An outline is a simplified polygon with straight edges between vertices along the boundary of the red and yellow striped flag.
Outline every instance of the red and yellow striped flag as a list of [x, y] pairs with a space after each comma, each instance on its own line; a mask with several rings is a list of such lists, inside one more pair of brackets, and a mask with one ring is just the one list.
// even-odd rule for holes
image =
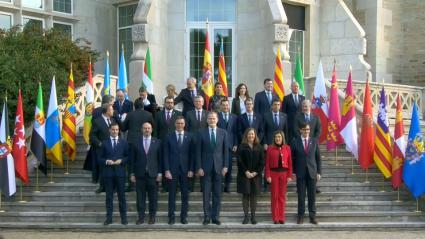
[[74, 82], [72, 70], [72, 64], [71, 67], [67, 92], [68, 96], [67, 98], [65, 111], [63, 117], [62, 137], [63, 137], [65, 148], [65, 152], [71, 160], [75, 160], [76, 154], [76, 112], [75, 101]]
[[282, 102], [285, 95], [285, 93], [283, 83], [283, 69], [281, 61], [281, 57], [280, 48], [278, 48], [275, 62], [275, 67], [274, 80], [273, 87], [274, 91], [278, 96]]
[[207, 22], [206, 39], [204, 55], [203, 68], [202, 85], [201, 87], [205, 95], [205, 100], [206, 106], [208, 109], [209, 102], [209, 98], [213, 96], [214, 92], [213, 81], [213, 76], [211, 60], [210, 48], [209, 39], [208, 28], [208, 24]]
[[404, 135], [404, 129], [402, 109], [400, 98], [399, 94], [397, 97], [396, 115], [396, 119], [394, 133], [394, 139], [393, 150], [392, 157], [393, 155], [392, 168], [392, 182], [393, 188], [399, 188], [402, 184], [402, 176], [403, 166], [405, 155], [406, 143]]
[[221, 39], [221, 43], [219, 57], [219, 68], [218, 81], [222, 84], [223, 90], [223, 95], [227, 97], [228, 96], [227, 81], [226, 71], [224, 55], [223, 39]]
[[373, 158], [375, 163], [386, 179], [392, 176], [392, 161], [391, 144], [389, 130], [389, 124], [387, 115], [386, 102], [384, 87], [382, 87], [378, 112], [375, 143]]

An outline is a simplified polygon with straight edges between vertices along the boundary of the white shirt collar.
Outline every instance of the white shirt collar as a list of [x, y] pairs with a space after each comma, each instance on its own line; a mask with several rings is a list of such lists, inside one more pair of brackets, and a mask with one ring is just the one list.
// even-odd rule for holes
[[180, 134], [183, 136], [184, 136], [184, 131], [180, 132], [179, 132], [176, 130], [175, 132], [177, 136]]
[[143, 140], [149, 140], [150, 141], [151, 140], [151, 136], [147, 137], [143, 136]]

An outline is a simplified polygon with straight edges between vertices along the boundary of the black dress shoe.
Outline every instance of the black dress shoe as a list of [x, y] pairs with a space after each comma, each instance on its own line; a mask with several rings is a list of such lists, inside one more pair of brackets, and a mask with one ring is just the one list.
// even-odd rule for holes
[[255, 225], [256, 223], [257, 225], [257, 221], [255, 216], [251, 216], [251, 224]]
[[188, 223], [187, 219], [184, 218], [180, 220], [181, 224], [188, 224]]
[[128, 225], [128, 221], [126, 220], [122, 220], [121, 223], [123, 225]]
[[317, 187], [316, 190], [316, 194], [320, 194], [321, 192]]
[[175, 219], [169, 219], [168, 224], [170, 225], [174, 225], [175, 223]]
[[242, 224], [248, 224], [249, 222], [249, 217], [247, 216], [245, 216], [242, 222]]
[[136, 225], [144, 224], [144, 219], [139, 219], [136, 221]]
[[108, 220], [108, 219], [104, 221], [103, 225], [106, 226], [112, 224], [112, 220]]
[[99, 193], [105, 192], [105, 191], [104, 187], [99, 187], [95, 192], [97, 194], [101, 194]]
[[297, 222], [297, 224], [303, 224], [303, 218], [302, 217], [298, 217]]
[[204, 225], [208, 225], [210, 222], [210, 221], [205, 219], [202, 224]]
[[149, 224], [155, 224], [155, 217], [150, 217], [148, 223]]
[[310, 218], [310, 223], [316, 225], [318, 224], [318, 221], [314, 218]]
[[214, 220], [213, 218], [212, 223], [217, 225], [221, 225], [221, 222], [219, 220], [215, 219]]
[[285, 222], [283, 221], [279, 221], [279, 224], [285, 224]]
[[277, 221], [272, 222], [275, 224], [276, 224], [280, 223]]

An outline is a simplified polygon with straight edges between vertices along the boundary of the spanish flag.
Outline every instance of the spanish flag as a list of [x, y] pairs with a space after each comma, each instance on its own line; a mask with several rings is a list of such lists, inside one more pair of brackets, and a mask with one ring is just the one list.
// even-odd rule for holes
[[69, 78], [67, 93], [68, 94], [66, 103], [66, 107], [63, 116], [62, 136], [64, 141], [64, 146], [66, 155], [73, 161], [76, 156], [76, 110], [75, 101], [74, 82], [72, 68], [72, 63]]
[[282, 102], [285, 95], [285, 93], [283, 83], [283, 69], [281, 61], [281, 57], [280, 48], [278, 48], [275, 62], [275, 67], [274, 80], [273, 87], [274, 91], [278, 96]]
[[205, 95], [206, 108], [207, 107], [208, 109], [209, 102], [209, 98], [213, 96], [214, 92], [213, 81], [214, 83], [213, 77], [210, 48], [209, 38], [208, 29], [208, 24], [207, 22], [206, 39], [204, 54], [203, 70], [202, 83], [202, 89]]

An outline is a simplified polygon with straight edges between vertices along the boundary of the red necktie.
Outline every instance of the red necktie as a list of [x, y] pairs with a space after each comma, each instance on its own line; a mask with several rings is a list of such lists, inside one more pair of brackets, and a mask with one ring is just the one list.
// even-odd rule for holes
[[304, 139], [304, 149], [307, 154], [308, 152], [308, 140], [306, 139]]

